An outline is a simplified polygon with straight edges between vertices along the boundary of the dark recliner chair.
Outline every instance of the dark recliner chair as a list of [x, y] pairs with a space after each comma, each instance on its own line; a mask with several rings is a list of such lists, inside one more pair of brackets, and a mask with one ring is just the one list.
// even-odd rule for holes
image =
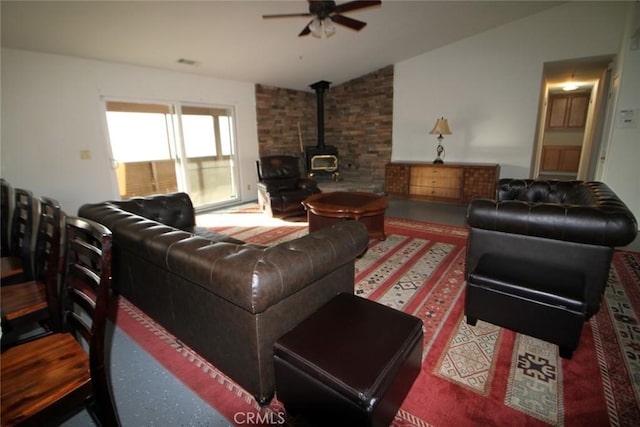
[[495, 200], [473, 199], [468, 207], [467, 222], [470, 228], [465, 271], [467, 282], [465, 301], [465, 312], [467, 323], [474, 325], [478, 319], [556, 344], [560, 347], [560, 356], [570, 358], [577, 347], [584, 322], [599, 311], [604, 292], [615, 247], [626, 245], [634, 240], [638, 229], [636, 220], [630, 210], [607, 185], [599, 182], [573, 181], [547, 181], [500, 179]]
[[298, 157], [282, 155], [262, 156], [257, 163], [258, 181], [258, 202], [263, 211], [274, 217], [289, 217], [304, 214], [305, 210], [301, 202], [311, 195], [321, 192], [315, 180], [306, 178], [301, 174]]

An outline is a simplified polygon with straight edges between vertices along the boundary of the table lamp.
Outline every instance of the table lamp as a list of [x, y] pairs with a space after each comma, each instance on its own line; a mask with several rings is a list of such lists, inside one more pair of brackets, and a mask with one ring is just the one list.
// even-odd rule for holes
[[444, 150], [443, 144], [442, 146], [443, 135], [450, 135], [452, 134], [449, 128], [447, 119], [442, 117], [437, 120], [435, 125], [429, 134], [434, 134], [438, 135], [437, 158], [432, 162], [435, 164], [443, 164]]

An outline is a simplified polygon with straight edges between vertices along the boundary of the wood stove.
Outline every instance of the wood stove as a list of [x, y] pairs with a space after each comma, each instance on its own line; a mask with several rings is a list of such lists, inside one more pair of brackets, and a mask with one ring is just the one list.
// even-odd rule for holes
[[338, 159], [337, 154], [317, 154], [312, 156], [310, 160], [311, 170], [318, 171], [322, 171], [330, 173], [335, 173], [338, 169]]
[[317, 99], [317, 146], [306, 146], [306, 161], [307, 175], [311, 177], [319, 175], [331, 175], [337, 182], [339, 174], [339, 159], [337, 147], [325, 145], [324, 138], [324, 93], [331, 83], [323, 80], [310, 85], [311, 88], [315, 90]]

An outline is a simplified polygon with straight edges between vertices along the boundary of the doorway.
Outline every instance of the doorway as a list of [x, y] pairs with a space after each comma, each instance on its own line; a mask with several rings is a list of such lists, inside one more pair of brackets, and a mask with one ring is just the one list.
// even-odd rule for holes
[[181, 191], [189, 193], [195, 208], [202, 208], [227, 204], [236, 200], [238, 192], [234, 137], [233, 110], [227, 107], [192, 105], [177, 103], [142, 103], [106, 101], [107, 126], [119, 192], [122, 199]]
[[614, 56], [603, 56], [544, 63], [540, 107], [536, 141], [532, 161], [532, 178], [538, 179], [583, 180], [595, 180], [600, 155], [609, 88], [610, 70]]

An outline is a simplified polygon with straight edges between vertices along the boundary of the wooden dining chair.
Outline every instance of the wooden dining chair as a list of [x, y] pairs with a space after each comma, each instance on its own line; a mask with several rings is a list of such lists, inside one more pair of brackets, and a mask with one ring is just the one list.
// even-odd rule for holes
[[114, 404], [105, 365], [105, 328], [110, 300], [111, 270], [111, 232], [100, 224], [78, 217], [66, 217], [66, 224], [64, 286], [61, 296], [63, 311], [63, 332], [54, 334], [10, 348], [0, 354], [2, 386], [0, 392], [0, 424], [4, 426], [27, 425], [57, 425], [85, 405], [96, 421], [103, 426], [119, 426], [120, 422]]
[[0, 180], [0, 257], [9, 256], [10, 254], [10, 236], [11, 222], [13, 210], [13, 189], [10, 183], [2, 177]]
[[14, 188], [14, 205], [12, 217], [10, 241], [10, 252], [7, 256], [3, 255], [0, 259], [0, 276], [1, 284], [5, 285], [34, 279], [35, 275], [33, 263], [33, 257], [35, 241], [35, 237], [39, 212], [39, 203], [38, 199], [34, 197], [31, 191], [19, 188]]
[[40, 218], [36, 243], [34, 268], [36, 276], [34, 280], [8, 285], [0, 287], [0, 306], [2, 333], [2, 348], [18, 344], [24, 340], [29, 340], [50, 333], [60, 331], [60, 316], [59, 299], [61, 264], [61, 219], [63, 215], [59, 204], [56, 200], [45, 197], [40, 197]]

